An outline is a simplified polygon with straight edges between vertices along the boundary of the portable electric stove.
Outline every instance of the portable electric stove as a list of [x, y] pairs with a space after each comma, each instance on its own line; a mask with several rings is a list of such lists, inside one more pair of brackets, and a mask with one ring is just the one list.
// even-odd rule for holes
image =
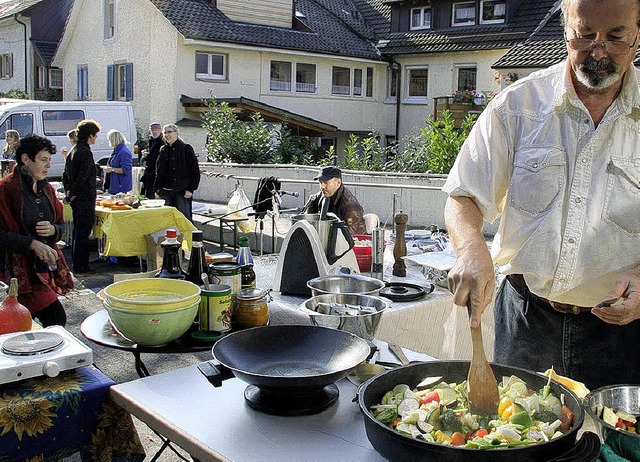
[[93, 360], [92, 350], [77, 339], [61, 326], [52, 326], [43, 329], [0, 335], [0, 384], [18, 381], [28, 378], [43, 376], [54, 377], [63, 371], [92, 364]]

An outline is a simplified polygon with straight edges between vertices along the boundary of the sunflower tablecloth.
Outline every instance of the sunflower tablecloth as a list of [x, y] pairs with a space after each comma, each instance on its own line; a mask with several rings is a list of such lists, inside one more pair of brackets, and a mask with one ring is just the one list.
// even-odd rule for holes
[[56, 378], [42, 377], [0, 385], [0, 462], [60, 460], [80, 451], [83, 461], [144, 461], [145, 454], [130, 414], [112, 402], [109, 396], [109, 388], [116, 383], [92, 366], [88, 366], [60, 373]]

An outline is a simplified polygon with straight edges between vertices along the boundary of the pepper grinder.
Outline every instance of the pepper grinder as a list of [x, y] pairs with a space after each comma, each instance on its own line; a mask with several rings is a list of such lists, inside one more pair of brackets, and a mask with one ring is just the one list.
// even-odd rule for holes
[[406, 277], [406, 265], [403, 258], [407, 254], [405, 236], [406, 225], [408, 221], [408, 215], [403, 213], [401, 211], [394, 216], [394, 220], [396, 229], [396, 235], [393, 253], [395, 261], [393, 267], [392, 275], [400, 277]]

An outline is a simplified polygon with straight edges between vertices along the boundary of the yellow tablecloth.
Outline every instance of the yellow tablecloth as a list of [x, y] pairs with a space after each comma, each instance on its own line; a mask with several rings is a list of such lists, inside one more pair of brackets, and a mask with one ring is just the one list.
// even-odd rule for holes
[[183, 236], [182, 247], [186, 250], [191, 249], [191, 233], [197, 228], [179, 212], [176, 208], [167, 206], [152, 208], [141, 208], [129, 210], [114, 210], [96, 205], [96, 213], [93, 233], [96, 238], [103, 238], [106, 234], [106, 241], [104, 245], [104, 256], [126, 256], [147, 255], [146, 235], [169, 228], [177, 228]]

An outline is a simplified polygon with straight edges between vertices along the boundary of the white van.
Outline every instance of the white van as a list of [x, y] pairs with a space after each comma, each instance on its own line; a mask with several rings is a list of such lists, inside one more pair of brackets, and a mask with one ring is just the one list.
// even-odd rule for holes
[[52, 179], [61, 178], [64, 168], [64, 159], [61, 153], [63, 147], [70, 148], [66, 133], [74, 128], [81, 119], [92, 119], [100, 123], [101, 129], [96, 142], [92, 147], [95, 162], [104, 165], [111, 155], [113, 148], [109, 145], [106, 134], [110, 129], [117, 129], [125, 136], [132, 152], [137, 139], [136, 129], [132, 107], [129, 102], [119, 101], [49, 101], [10, 99], [0, 98], [0, 151], [6, 146], [5, 131], [9, 129], [17, 130], [22, 138], [31, 133], [46, 137], [52, 141], [57, 147], [57, 154], [53, 155], [48, 177]]

